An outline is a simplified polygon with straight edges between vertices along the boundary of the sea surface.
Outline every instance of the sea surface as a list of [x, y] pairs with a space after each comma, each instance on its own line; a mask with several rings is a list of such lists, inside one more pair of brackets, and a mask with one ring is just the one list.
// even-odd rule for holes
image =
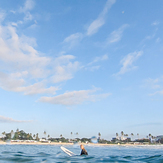
[[61, 150], [59, 145], [16, 145], [8, 144], [6, 145], [0, 145], [0, 163], [17, 162], [27, 162], [31, 163], [35, 162], [42, 163], [76, 163], [91, 163], [96, 162], [100, 163], [107, 162], [113, 162], [117, 163], [120, 162], [147, 163], [145, 162], [152, 163], [163, 163], [163, 146], [159, 145], [145, 146], [91, 146], [87, 145], [85, 147], [88, 152], [89, 156], [80, 156], [80, 149], [78, 145], [72, 146], [74, 145], [69, 145], [63, 146], [70, 150], [76, 154], [76, 156], [71, 157], [66, 154]]

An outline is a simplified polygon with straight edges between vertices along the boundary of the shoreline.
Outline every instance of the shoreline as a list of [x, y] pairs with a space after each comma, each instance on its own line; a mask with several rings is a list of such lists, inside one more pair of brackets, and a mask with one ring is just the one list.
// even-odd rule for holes
[[[0, 145], [63, 145], [67, 146], [70, 145], [74, 145], [73, 143], [69, 143], [53, 142], [49, 143], [35, 142], [6, 142], [0, 141]], [[87, 143], [89, 144], [85, 143], [80, 143], [78, 144], [83, 144], [85, 146], [151, 146], [155, 145], [159, 146], [163, 146], [163, 144], [101, 144]]]

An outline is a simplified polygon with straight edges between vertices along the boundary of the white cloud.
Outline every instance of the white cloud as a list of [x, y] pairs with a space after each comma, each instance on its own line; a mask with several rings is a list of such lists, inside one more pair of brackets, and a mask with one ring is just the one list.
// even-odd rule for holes
[[31, 120], [27, 121], [23, 120], [16, 120], [11, 118], [5, 117], [0, 115], [0, 123], [26, 123], [33, 122]]
[[5, 12], [1, 11], [0, 12], [0, 24], [5, 18]]
[[159, 21], [155, 21], [150, 25], [156, 26], [160, 24], [160, 22]]
[[33, 19], [33, 17], [30, 12], [28, 12], [25, 14], [24, 21], [34, 20]]
[[33, 0], [26, 0], [26, 1], [23, 7], [20, 7], [20, 12], [26, 12], [33, 9], [35, 5], [35, 4]]
[[98, 33], [99, 28], [103, 26], [105, 23], [105, 17], [108, 11], [111, 7], [116, 1], [117, 0], [107, 0], [107, 2], [103, 10], [98, 17], [98, 18], [91, 23], [87, 30], [87, 35], [89, 36], [95, 34], [97, 31]]
[[57, 83], [68, 80], [73, 78], [73, 74], [80, 69], [80, 65], [78, 61], [73, 62], [69, 61], [74, 59], [76, 58], [72, 55], [63, 55], [59, 57], [54, 60], [54, 61], [55, 66], [52, 72], [55, 75], [52, 75], [51, 80], [53, 83]]
[[100, 69], [101, 66], [99, 65], [95, 66], [92, 66], [88, 68], [86, 68], [86, 70], [89, 69], [87, 70], [94, 71]]
[[107, 1], [103, 10], [99, 15], [98, 18], [91, 23], [88, 28], [87, 31], [86, 35], [81, 33], [76, 33], [72, 34], [64, 39], [63, 43], [70, 49], [77, 45], [78, 45], [78, 44], [84, 37], [92, 35], [96, 33], [99, 29], [101, 27], [105, 24], [105, 17], [108, 11], [111, 7], [116, 1], [117, 0], [107, 0]]
[[161, 40], [159, 37], [156, 39], [156, 43], [159, 43]]
[[[0, 87], [6, 90], [11, 91], [18, 92], [22, 92], [26, 95], [37, 94], [55, 94], [59, 87], [53, 86], [53, 84], [68, 80], [73, 78], [73, 74], [79, 69], [79, 62], [73, 61], [75, 57], [71, 55], [62, 55], [58, 57], [54, 58], [45, 57], [44, 55], [37, 51], [34, 47], [37, 46], [35, 38], [30, 38], [24, 35], [19, 36], [16, 31], [16, 27], [10, 26], [0, 26]], [[52, 84], [47, 87], [48, 84]]]
[[152, 96], [154, 95], [158, 95], [156, 94], [160, 95], [163, 95], [163, 76], [160, 77], [155, 79], [151, 79], [151, 78], [145, 80], [145, 87], [150, 88], [148, 89], [153, 89], [156, 91], [153, 93], [148, 94]]
[[130, 53], [121, 60], [120, 62], [122, 65], [122, 66], [119, 72], [116, 74], [114, 75], [121, 75], [136, 68], [137, 67], [132, 64], [144, 53], [141, 51], [138, 52], [136, 52]]
[[150, 79], [146, 79], [145, 82], [145, 86], [149, 88], [154, 89], [160, 88], [160, 87], [159, 83], [161, 79], [163, 82], [163, 77], [162, 79], [160, 78], [153, 79], [149, 78]]
[[92, 60], [94, 61], [92, 61], [85, 66], [82, 66], [87, 70], [94, 71], [99, 69], [101, 66], [100, 65], [95, 65], [95, 66], [93, 65], [98, 63], [99, 64], [99, 62], [108, 60], [108, 55], [106, 54], [100, 57], [96, 57]]
[[109, 44], [117, 42], [121, 40], [124, 30], [130, 25], [127, 24], [122, 25], [118, 30], [113, 31], [107, 39], [107, 44]]
[[58, 89], [59, 88], [55, 87], [52, 86], [48, 88], [45, 88], [45, 85], [42, 83], [35, 83], [35, 84], [25, 87], [19, 87], [15, 89], [15, 91], [20, 92], [24, 92], [25, 95], [41, 94], [56, 94], [56, 92]]
[[4, 73], [0, 72], [0, 87], [4, 89], [5, 90], [17, 92], [24, 92], [25, 95], [42, 94], [55, 94], [56, 92], [59, 88], [57, 87], [52, 87], [52, 86], [48, 88], [44, 88], [47, 86], [45, 84], [40, 82], [41, 83], [35, 83], [32, 85], [27, 85], [26, 87], [26, 81], [22, 78], [24, 77], [28, 74], [24, 74], [27, 72], [21, 72], [23, 73], [18, 72], [13, 74], [8, 75]]
[[106, 54], [100, 57], [96, 57], [92, 62], [88, 63], [88, 65], [91, 65], [97, 62], [108, 60], [108, 55]]
[[163, 90], [159, 90], [161, 91], [157, 91], [153, 93], [149, 94], [151, 96], [159, 94], [159, 95], [163, 95]]
[[[155, 38], [157, 30], [158, 29], [156, 29], [153, 34], [146, 36], [140, 43], [140, 44], [144, 44], [146, 42], [151, 40]], [[156, 41], [156, 42], [160, 40], [159, 39], [157, 40]]]
[[17, 12], [14, 10], [10, 10], [11, 13], [15, 14]]
[[64, 39], [63, 43], [66, 44], [68, 44], [68, 46], [70, 49], [75, 46], [82, 40], [83, 36], [83, 34], [81, 33], [76, 33], [74, 34], [73, 34]]
[[35, 4], [33, 0], [26, 0], [24, 5], [25, 6], [21, 7], [20, 6], [19, 13], [24, 13], [25, 14], [24, 21], [28, 21], [33, 20], [33, 17], [31, 13], [30, 14], [30, 10], [32, 10], [34, 8]]
[[45, 76], [45, 67], [50, 63], [51, 59], [47, 57], [39, 56], [40, 54], [32, 47], [36, 44], [35, 43], [34, 39], [22, 36], [20, 37], [17, 35], [16, 30], [14, 27], [10, 26], [4, 27], [0, 26], [0, 62], [1, 60], [4, 64], [5, 62], [6, 69], [12, 68], [10, 69], [17, 71], [23, 71], [28, 69], [29, 75], [30, 73], [33, 77], [34, 78], [41, 78]]
[[[28, 20], [32, 20], [34, 18], [30, 12], [33, 8], [34, 4], [32, 0], [27, 0], [24, 6], [20, 8], [17, 12], [25, 14], [24, 20], [16, 23], [12, 21], [5, 26], [0, 24], [0, 87], [5, 90], [10, 91], [23, 93], [25, 95], [44, 94], [44, 96], [48, 96], [46, 94], [55, 95], [56, 91], [60, 89], [56, 84], [69, 80], [73, 78], [75, 73], [81, 68], [80, 64], [73, 55], [68, 55], [64, 52], [57, 57], [47, 57], [40, 52], [36, 50], [37, 43], [35, 38], [31, 38], [24, 35], [19, 35], [17, 31], [18, 25], [23, 23]], [[87, 90], [85, 91], [74, 91], [76, 95], [81, 96], [81, 102], [88, 101], [97, 100], [97, 97], [101, 98], [109, 94], [99, 95], [93, 95], [94, 90]], [[81, 33], [75, 33], [64, 39], [63, 43], [68, 45], [70, 49], [71, 48], [79, 43], [83, 39], [84, 35]], [[101, 57], [96, 57], [93, 61], [92, 65], [97, 62], [107, 60], [109, 56], [105, 55]], [[92, 70], [98, 69], [100, 66], [96, 65], [91, 67]], [[104, 16], [108, 8], [107, 6], [103, 11]], [[59, 99], [61, 95], [53, 97]], [[72, 95], [70, 98], [73, 104]], [[67, 95], [71, 95], [70, 91]], [[67, 96], [66, 92], [63, 96]], [[42, 100], [44, 97], [43, 97], [39, 100]], [[112, 1], [108, 1], [109, 3]], [[80, 101], [76, 103], [80, 103]], [[34, 23], [37, 24], [37, 22]]]
[[92, 90], [84, 90], [68, 92], [64, 93], [64, 94], [52, 97], [42, 97], [38, 100], [41, 102], [49, 103], [54, 104], [64, 105], [68, 106], [81, 104], [87, 101], [95, 102], [96, 101], [102, 98], [106, 98], [108, 96], [112, 94], [107, 93], [109, 94], [94, 94], [97, 90], [98, 89], [94, 89]]
[[12, 21], [11, 25], [17, 27], [19, 25], [17, 23], [13, 22]]
[[108, 11], [111, 7], [116, 1], [117, 0], [107, 0], [107, 1], [103, 10], [99, 15], [98, 18], [91, 23], [88, 28], [87, 31], [86, 35], [81, 33], [76, 33], [72, 34], [64, 39], [63, 43], [70, 49], [79, 44], [79, 43], [84, 37], [92, 35], [96, 33], [99, 29], [99, 28], [105, 24], [105, 17]]

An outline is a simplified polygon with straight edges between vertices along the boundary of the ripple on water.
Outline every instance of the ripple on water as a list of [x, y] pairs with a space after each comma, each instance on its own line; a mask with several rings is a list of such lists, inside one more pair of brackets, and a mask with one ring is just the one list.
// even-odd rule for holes
[[[163, 163], [163, 148], [146, 148], [134, 148], [130, 147], [126, 148], [120, 147], [122, 148], [114, 147], [98, 147], [86, 146], [86, 148], [89, 154], [88, 156], [81, 156], [77, 155], [72, 157], [68, 156], [62, 151], [60, 150], [59, 146], [42, 146], [40, 145], [39, 147], [30, 145], [26, 146], [16, 146], [12, 145], [14, 146], [0, 146], [0, 162], [10, 163], [11, 162], [31, 162], [31, 163], [35, 162], [44, 163], [44, 162], [49, 163], [53, 162], [58, 163], [85, 163], [100, 162], [98, 163], [107, 162], [120, 162], [147, 163], [145, 162], [152, 163]], [[69, 146], [68, 149], [73, 150], [73, 152], [78, 153], [80, 149], [76, 148], [73, 148], [73, 146]]]

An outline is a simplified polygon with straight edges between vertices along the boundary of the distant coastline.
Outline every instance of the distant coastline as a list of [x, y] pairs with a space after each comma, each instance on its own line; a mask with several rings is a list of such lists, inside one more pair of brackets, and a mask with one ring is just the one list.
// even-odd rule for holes
[[[66, 145], [64, 146], [71, 145], [75, 145], [72, 143], [56, 142], [47, 143], [37, 142], [8, 142], [0, 141], [0, 145]], [[78, 143], [81, 144], [88, 146], [151, 146], [155, 145], [159, 146], [163, 146], [162, 144], [126, 144], [128, 143], [124, 144], [102, 144], [96, 143], [98, 144], [92, 143]]]

